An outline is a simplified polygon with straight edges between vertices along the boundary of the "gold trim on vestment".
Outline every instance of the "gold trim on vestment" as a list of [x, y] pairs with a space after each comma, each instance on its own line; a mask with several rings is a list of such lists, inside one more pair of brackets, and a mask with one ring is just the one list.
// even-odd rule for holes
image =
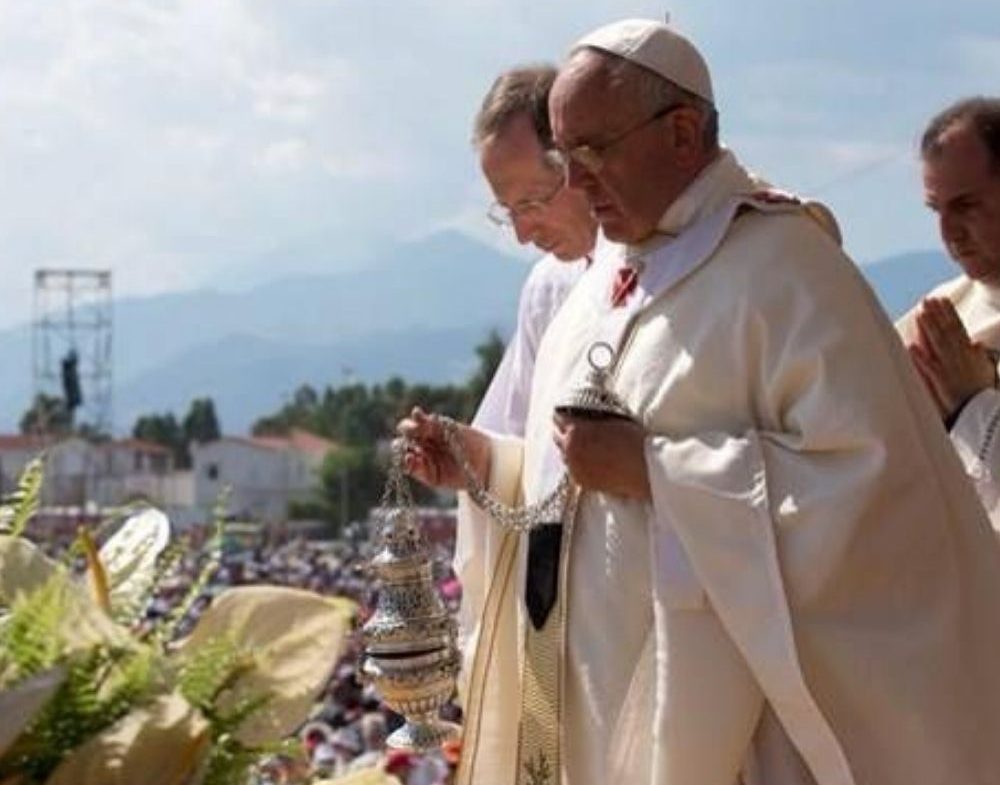
[[564, 685], [566, 600], [568, 564], [578, 495], [574, 488], [563, 514], [563, 536], [560, 545], [558, 581], [559, 585], [555, 606], [540, 630], [529, 622], [525, 624], [524, 658], [521, 682], [521, 707], [518, 737], [518, 763], [516, 775], [516, 785], [556, 785], [561, 781], [563, 734], [562, 714]]
[[480, 627], [476, 642], [476, 649], [468, 682], [467, 698], [463, 720], [462, 753], [454, 785], [471, 785], [479, 747], [479, 735], [482, 717], [485, 680], [493, 658], [498, 619], [503, 607], [503, 601], [509, 591], [520, 538], [516, 532], [504, 532], [490, 583], [480, 622]]

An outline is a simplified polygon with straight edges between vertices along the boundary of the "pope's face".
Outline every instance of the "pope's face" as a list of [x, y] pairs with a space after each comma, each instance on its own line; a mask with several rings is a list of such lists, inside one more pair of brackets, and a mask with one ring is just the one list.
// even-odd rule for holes
[[498, 203], [509, 212], [519, 244], [530, 243], [564, 261], [578, 260], [593, 250], [597, 228], [584, 195], [566, 187], [561, 169], [547, 158], [530, 118], [524, 115], [513, 120], [499, 133], [485, 140], [480, 146], [480, 165]]
[[[635, 89], [608, 80], [606, 69], [607, 62], [601, 55], [585, 50], [574, 55], [560, 73], [550, 95], [550, 114], [556, 146], [564, 155], [568, 184], [585, 194], [595, 217], [608, 238], [617, 242], [637, 243], [651, 235], [665, 212], [696, 176], [705, 163], [700, 134], [701, 122], [697, 111], [688, 107], [648, 107], [640, 100]], [[578, 159], [572, 152], [582, 147], [588, 148], [590, 160], [599, 162], [597, 168]]]
[[1000, 164], [992, 159], [984, 143], [971, 125], [959, 122], [944, 132], [940, 140], [940, 149], [926, 157], [923, 166], [923, 178], [926, 203], [938, 216], [940, 234], [948, 252], [970, 278], [1000, 286]]

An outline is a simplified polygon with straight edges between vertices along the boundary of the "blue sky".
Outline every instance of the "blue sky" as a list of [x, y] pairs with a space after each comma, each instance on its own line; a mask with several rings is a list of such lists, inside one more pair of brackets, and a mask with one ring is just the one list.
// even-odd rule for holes
[[1000, 90], [1000, 4], [994, 1], [800, 0], [636, 2], [613, 0], [48, 0], [0, 0], [0, 272], [6, 285], [0, 327], [28, 317], [32, 268], [59, 265], [112, 267], [118, 295], [146, 294], [211, 285], [241, 287], [296, 271], [332, 271], [357, 264], [367, 250], [453, 227], [502, 243], [482, 217], [488, 199], [468, 144], [470, 119], [496, 71], [524, 60], [558, 59], [575, 39], [595, 25], [626, 16], [662, 17], [664, 11], [702, 47], [714, 74], [724, 139], [752, 168], [787, 188], [817, 195], [837, 210], [850, 252], [861, 262], [937, 244], [933, 223], [923, 207], [913, 147], [922, 125], [936, 109], [960, 95]]

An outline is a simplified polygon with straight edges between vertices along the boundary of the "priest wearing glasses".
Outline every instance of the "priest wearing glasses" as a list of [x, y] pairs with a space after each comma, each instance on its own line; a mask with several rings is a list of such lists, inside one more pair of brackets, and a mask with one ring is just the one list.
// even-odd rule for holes
[[[548, 115], [548, 94], [557, 72], [555, 66], [540, 64], [514, 67], [499, 75], [486, 94], [473, 123], [473, 144], [478, 154], [480, 167], [495, 197], [487, 215], [492, 222], [512, 232], [520, 244], [534, 246], [545, 254], [532, 268], [520, 294], [516, 328], [473, 421], [475, 427], [497, 434], [523, 437], [537, 351], [546, 328], [589, 264], [597, 233], [597, 223], [583, 194], [567, 187], [560, 161], [552, 155], [553, 142]], [[466, 660], [462, 676], [470, 671], [492, 566], [503, 532], [462, 495], [460, 501], [453, 567], [463, 587], [459, 618], [460, 645]]]

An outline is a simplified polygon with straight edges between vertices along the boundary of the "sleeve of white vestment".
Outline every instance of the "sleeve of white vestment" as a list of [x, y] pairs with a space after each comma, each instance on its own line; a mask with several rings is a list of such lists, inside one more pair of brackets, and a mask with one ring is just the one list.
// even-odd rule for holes
[[937, 416], [888, 322], [849, 263], [827, 258], [820, 264], [803, 257], [775, 264], [772, 276], [739, 292], [745, 315], [731, 324], [734, 378], [718, 383], [745, 385], [752, 419], [744, 428], [657, 436], [647, 439], [647, 459], [654, 504], [653, 542], [675, 532], [710, 604], [743, 656], [793, 743], [820, 783], [932, 783], [952, 781], [997, 760], [980, 725], [1000, 733], [997, 680], [983, 650], [998, 642], [991, 595], [1000, 588], [988, 529], [942, 429], [927, 427]]

